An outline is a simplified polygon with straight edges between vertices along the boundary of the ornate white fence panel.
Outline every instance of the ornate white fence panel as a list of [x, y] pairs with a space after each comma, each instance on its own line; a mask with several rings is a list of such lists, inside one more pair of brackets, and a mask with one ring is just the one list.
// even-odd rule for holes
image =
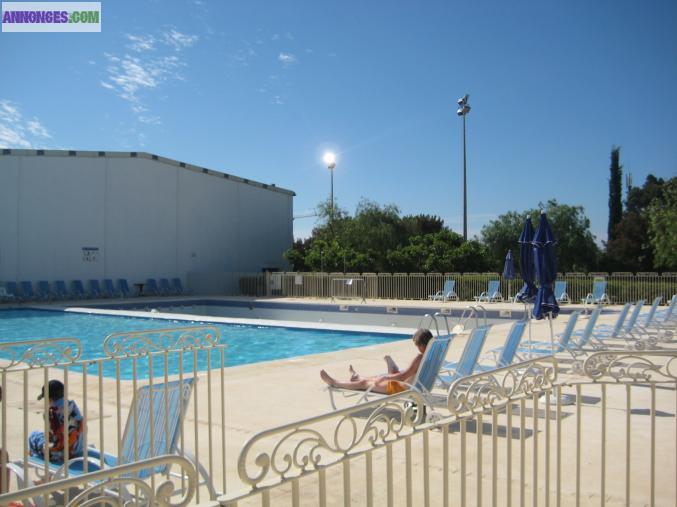
[[637, 352], [618, 351], [590, 354], [584, 365], [585, 377], [570, 375], [570, 367], [549, 356], [459, 380], [448, 391], [447, 406], [428, 408], [428, 417], [423, 419], [422, 398], [410, 392], [345, 409], [259, 433], [246, 444], [239, 457], [238, 472], [244, 488], [218, 498], [225, 506], [274, 505], [397, 505], [420, 506], [441, 505], [674, 505], [677, 500], [676, 423], [677, 351]]
[[[92, 359], [82, 359], [82, 344], [75, 338], [59, 338], [6, 343], [0, 343], [0, 385], [4, 394], [0, 410], [0, 448], [7, 451], [12, 460], [22, 457], [21, 471], [26, 478], [37, 472], [37, 478], [51, 478], [47, 459], [41, 471], [29, 468], [28, 438], [32, 430], [50, 431], [48, 418], [43, 416], [49, 409], [47, 395], [39, 402], [34, 401], [43, 386], [53, 379], [61, 380], [64, 387], [64, 398], [76, 401], [83, 416], [84, 440], [84, 471], [88, 471], [89, 445], [104, 453], [123, 456], [124, 428], [133, 427], [135, 442], [138, 431], [149, 430], [151, 443], [165, 437], [167, 449], [173, 436], [165, 424], [157, 428], [153, 416], [148, 421], [149, 428], [139, 428], [144, 418], [131, 402], [140, 388], [149, 387], [149, 411], [162, 408], [152, 398], [172, 381], [193, 379], [192, 394], [180, 418], [176, 441], [177, 457], [190, 455], [194, 463], [199, 463], [219, 493], [226, 491], [225, 379], [225, 345], [220, 343], [220, 329], [213, 326], [187, 327], [112, 334], [102, 341], [102, 356]], [[156, 489], [156, 473], [150, 476], [148, 488], [139, 486], [143, 491], [144, 500], [162, 495], [168, 486]], [[208, 486], [194, 488], [194, 499], [199, 502], [217, 496]], [[8, 418], [9, 407], [23, 407], [19, 417]], [[176, 487], [185, 488], [192, 478], [183, 475]], [[3, 453], [0, 457], [0, 466], [4, 466], [8, 456]], [[165, 389], [165, 411], [171, 409]], [[64, 462], [70, 458], [66, 445]], [[0, 505], [4, 505], [5, 498], [0, 494]], [[64, 502], [71, 502], [67, 492]], [[130, 418], [134, 420], [134, 424], [128, 425]], [[66, 479], [71, 479], [66, 468]]]

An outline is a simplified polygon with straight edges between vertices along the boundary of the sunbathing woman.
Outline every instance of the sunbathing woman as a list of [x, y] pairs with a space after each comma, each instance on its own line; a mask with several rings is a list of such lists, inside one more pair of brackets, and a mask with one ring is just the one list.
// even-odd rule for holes
[[393, 394], [407, 390], [410, 383], [414, 380], [428, 343], [432, 338], [432, 333], [426, 329], [418, 329], [412, 338], [413, 342], [419, 352], [408, 367], [404, 370], [400, 370], [390, 356], [383, 357], [388, 367], [388, 373], [384, 375], [369, 377], [362, 377], [353, 369], [352, 365], [349, 366], [350, 380], [341, 382], [334, 379], [324, 370], [320, 370], [320, 376], [324, 382], [333, 387], [355, 390], [370, 390], [373, 392], [387, 394]]

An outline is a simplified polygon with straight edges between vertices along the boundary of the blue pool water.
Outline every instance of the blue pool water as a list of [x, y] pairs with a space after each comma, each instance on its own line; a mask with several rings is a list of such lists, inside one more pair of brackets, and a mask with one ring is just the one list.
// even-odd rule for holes
[[[286, 328], [269, 326], [224, 325], [207, 322], [192, 322], [161, 319], [125, 317], [82, 314], [66, 312], [21, 309], [23, 310], [0, 310], [0, 342], [10, 342], [43, 338], [72, 337], [80, 339], [83, 347], [81, 359], [94, 359], [104, 357], [102, 345], [105, 337], [114, 332], [123, 332], [184, 327], [206, 324], [221, 328], [221, 343], [228, 344], [225, 353], [225, 366], [240, 365], [383, 343], [405, 338], [401, 335]], [[169, 375], [179, 373], [179, 354], [170, 354]], [[197, 359], [197, 370], [206, 370], [208, 360], [206, 351], [199, 351]], [[131, 361], [122, 361], [122, 378], [132, 378]], [[115, 362], [107, 361], [104, 367], [104, 376], [115, 376]], [[148, 374], [147, 360], [139, 360], [137, 365], [139, 377]], [[184, 371], [193, 370], [193, 352], [184, 356]], [[164, 366], [158, 360], [154, 365], [154, 375], [164, 375]], [[212, 366], [220, 366], [220, 354], [212, 353]]]

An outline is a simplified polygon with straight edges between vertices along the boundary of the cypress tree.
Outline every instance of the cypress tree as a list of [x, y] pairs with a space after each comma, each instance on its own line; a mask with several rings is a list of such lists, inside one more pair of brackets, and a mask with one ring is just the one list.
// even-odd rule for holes
[[609, 189], [609, 211], [608, 234], [608, 241], [615, 239], [615, 227], [622, 219], [623, 210], [622, 207], [622, 167], [620, 164], [620, 147], [613, 146], [611, 151], [611, 155]]

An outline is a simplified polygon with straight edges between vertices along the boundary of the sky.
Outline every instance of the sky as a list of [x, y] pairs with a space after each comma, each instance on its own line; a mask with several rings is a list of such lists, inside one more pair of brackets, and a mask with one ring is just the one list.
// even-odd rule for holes
[[[403, 214], [437, 214], [456, 232], [462, 232], [463, 194], [462, 120], [456, 115], [456, 100], [468, 92], [472, 109], [467, 118], [468, 224], [470, 236], [478, 235], [485, 224], [508, 211], [524, 211], [550, 199], [583, 207], [599, 243], [607, 238], [609, 154], [612, 146], [621, 146], [621, 162], [637, 186], [650, 174], [666, 178], [677, 175], [677, 7], [675, 0], [523, 1], [315, 1], [103, 0], [101, 33], [0, 33], [0, 147], [17, 148], [144, 151], [294, 190], [294, 215], [308, 215], [330, 195], [330, 173], [321, 160], [325, 150], [337, 153], [333, 190], [337, 205], [353, 213], [360, 199], [397, 205]], [[313, 217], [294, 220], [295, 237], [308, 237], [317, 221]]]

